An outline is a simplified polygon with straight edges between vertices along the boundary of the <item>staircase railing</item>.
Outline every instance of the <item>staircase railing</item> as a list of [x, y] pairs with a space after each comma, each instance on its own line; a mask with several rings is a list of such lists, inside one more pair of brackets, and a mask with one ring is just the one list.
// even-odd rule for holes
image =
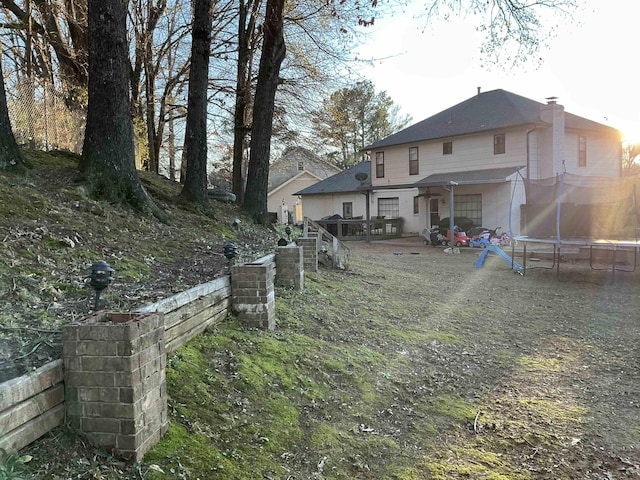
[[333, 268], [340, 269], [348, 269], [349, 262], [350, 250], [345, 244], [317, 223], [307, 217], [304, 217], [303, 230], [303, 237], [316, 238], [316, 249], [318, 253], [319, 261], [323, 262], [327, 259]]

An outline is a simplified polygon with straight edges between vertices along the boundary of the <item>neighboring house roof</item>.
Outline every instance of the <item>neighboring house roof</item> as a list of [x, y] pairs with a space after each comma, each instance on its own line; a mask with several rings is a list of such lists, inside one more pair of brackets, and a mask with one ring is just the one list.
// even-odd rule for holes
[[[302, 147], [292, 147], [287, 149], [281, 157], [271, 164], [269, 171], [269, 181], [268, 190], [273, 191], [294, 177], [298, 176], [301, 172], [306, 171], [318, 178], [323, 179], [331, 176], [340, 171], [338, 167], [324, 160], [320, 157], [312, 152]], [[298, 169], [298, 162], [302, 162], [302, 170]]]
[[[549, 125], [540, 119], [540, 109], [544, 104], [501, 89], [481, 93], [364, 148], [363, 150], [370, 150], [403, 144], [414, 143], [499, 129], [530, 124]], [[590, 130], [599, 130], [611, 133], [618, 132], [614, 128], [565, 112], [565, 128], [569, 129]]]
[[268, 192], [268, 196], [272, 196], [280, 190], [284, 188], [298, 179], [305, 176], [310, 177], [317, 180], [319, 183], [322, 179], [312, 173], [305, 170], [300, 172], [296, 175], [287, 180]]
[[451, 181], [461, 185], [489, 184], [506, 182], [507, 178], [525, 166], [520, 167], [506, 167], [490, 169], [468, 171], [440, 173], [431, 175], [420, 180], [413, 185], [415, 187], [431, 187], [449, 185]]
[[[364, 161], [311, 186], [310, 186], [296, 193], [296, 195], [306, 195], [332, 193], [354, 192], [365, 187], [371, 187], [371, 182], [369, 177], [370, 173], [370, 161]], [[368, 177], [362, 182], [355, 177], [358, 173], [365, 173]]]

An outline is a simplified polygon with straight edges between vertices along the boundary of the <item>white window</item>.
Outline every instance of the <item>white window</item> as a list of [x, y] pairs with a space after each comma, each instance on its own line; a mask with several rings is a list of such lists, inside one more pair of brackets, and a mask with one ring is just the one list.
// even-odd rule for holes
[[378, 216], [383, 217], [386, 219], [395, 218], [399, 218], [399, 197], [395, 197], [391, 198], [378, 198]]
[[454, 202], [454, 218], [463, 216], [469, 218], [474, 224], [479, 226], [482, 225], [482, 196], [479, 194], [473, 194], [471, 195], [455, 195]]
[[384, 178], [385, 173], [384, 170], [384, 152], [376, 152], [376, 178]]
[[506, 152], [505, 141], [505, 135], [503, 132], [502, 134], [498, 134], [494, 135], [494, 155], [503, 154]]
[[419, 166], [418, 147], [409, 147], [409, 175], [419, 175]]
[[587, 140], [586, 136], [579, 136], [578, 141], [578, 167], [587, 167]]
[[351, 219], [353, 216], [353, 206], [352, 202], [343, 202], [343, 218], [347, 219]]
[[297, 163], [297, 167], [298, 171], [303, 171], [304, 169], [304, 162], [302, 161], [298, 161]]

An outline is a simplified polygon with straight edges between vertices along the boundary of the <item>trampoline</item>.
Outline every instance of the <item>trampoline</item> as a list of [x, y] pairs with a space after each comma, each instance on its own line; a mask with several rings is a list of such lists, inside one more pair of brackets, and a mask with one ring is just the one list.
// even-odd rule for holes
[[[521, 228], [523, 235], [514, 238], [522, 247], [521, 274], [527, 274], [527, 244], [546, 245], [553, 249], [551, 265], [531, 267], [538, 268], [555, 269], [559, 279], [562, 250], [564, 246], [589, 250], [589, 266], [595, 270], [610, 270], [614, 276], [616, 271], [631, 272], [636, 271], [638, 249], [640, 248], [638, 211], [636, 197], [637, 187], [640, 181], [637, 177], [588, 177], [565, 173], [552, 178], [534, 180], [524, 179], [527, 204], [521, 205]], [[608, 260], [600, 267], [595, 260], [596, 252], [606, 251]], [[633, 258], [622, 266], [618, 265], [622, 255]], [[512, 248], [512, 258], [516, 258], [515, 244]]]

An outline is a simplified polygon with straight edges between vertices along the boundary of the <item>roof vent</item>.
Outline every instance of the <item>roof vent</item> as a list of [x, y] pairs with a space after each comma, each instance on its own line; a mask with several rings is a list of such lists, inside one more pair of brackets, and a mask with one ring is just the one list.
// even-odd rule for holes
[[479, 85], [477, 88], [477, 95], [479, 96], [481, 93], [481, 88]]
[[558, 97], [554, 96], [551, 96], [546, 98], [547, 102], [548, 105], [552, 105], [557, 104]]

